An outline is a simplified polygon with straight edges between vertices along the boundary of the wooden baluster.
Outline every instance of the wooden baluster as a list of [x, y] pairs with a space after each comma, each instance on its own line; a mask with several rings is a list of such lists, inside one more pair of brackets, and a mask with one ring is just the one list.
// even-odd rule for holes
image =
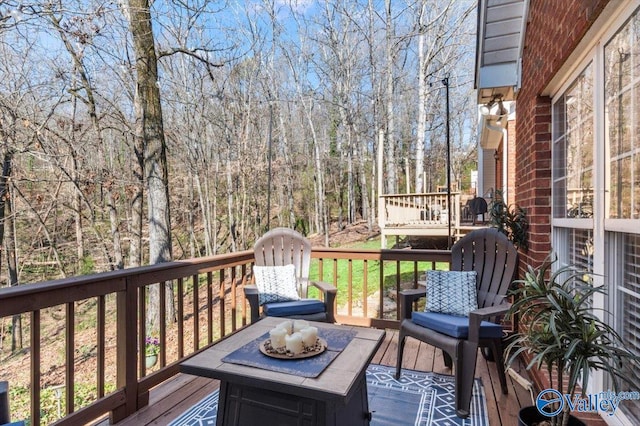
[[75, 357], [75, 315], [74, 302], [68, 302], [65, 307], [66, 312], [65, 339], [65, 353], [66, 351], [65, 362], [66, 367], [65, 376], [65, 413], [70, 415], [74, 410], [74, 377], [75, 367], [74, 363]]
[[324, 274], [323, 269], [324, 263], [324, 259], [319, 259], [318, 262], [318, 280], [320, 281], [324, 281]]
[[352, 314], [352, 310], [353, 300], [352, 296], [353, 288], [353, 276], [352, 259], [348, 259], [348, 315], [351, 316]]
[[364, 318], [368, 318], [368, 261], [365, 259], [363, 262], [363, 298], [362, 302], [363, 310], [363, 314]]
[[142, 377], [146, 375], [146, 362], [145, 358], [146, 344], [146, 318], [147, 306], [146, 302], [148, 295], [148, 287], [144, 286], [138, 287], [138, 310], [140, 318], [138, 322], [137, 342], [138, 354], [137, 352], [138, 368], [140, 372], [140, 376]]
[[226, 335], [225, 326], [226, 319], [225, 310], [225, 269], [220, 269], [219, 295], [220, 323], [220, 337], [224, 337]]
[[166, 365], [167, 357], [166, 345], [167, 345], [166, 325], [167, 313], [167, 289], [171, 288], [171, 294], [173, 297], [173, 286], [168, 287], [166, 282], [162, 282], [157, 285], [159, 285], [159, 333], [160, 353], [159, 359], [161, 368]]
[[231, 271], [231, 316], [232, 314], [231, 320], [232, 332], [237, 330], [236, 322], [237, 302], [237, 295], [236, 290], [237, 286], [236, 279], [236, 268], [232, 266]]
[[97, 397], [101, 399], [104, 395], [105, 387], [105, 357], [106, 335], [105, 328], [106, 330], [106, 297], [103, 295], [97, 297], [97, 340], [96, 344], [97, 358], [96, 362], [97, 364], [97, 375], [96, 379], [97, 387]]
[[193, 349], [195, 353], [199, 348], [199, 293], [198, 289], [199, 283], [198, 275], [194, 274], [192, 277], [193, 287]]
[[[241, 272], [242, 276], [241, 280], [241, 284], [243, 287], [248, 284], [247, 279], [247, 271], [246, 264], [242, 264], [244, 265], [241, 265]], [[247, 320], [246, 309], [243, 309], [242, 318], [242, 326], [244, 326], [247, 324]], [[246, 303], [244, 297], [242, 297], [243, 305], [242, 303], [243, 308], [246, 308]]]
[[207, 327], [208, 331], [208, 343], [213, 343], [213, 272], [209, 271], [207, 274], [207, 319], [208, 323]]
[[41, 385], [41, 374], [40, 367], [41, 361], [40, 346], [41, 332], [40, 330], [41, 322], [40, 318], [41, 314], [39, 310], [31, 312], [31, 367], [31, 405], [30, 409], [31, 417], [31, 424], [36, 425], [40, 425], [40, 405], [41, 395], [40, 391]]
[[179, 359], [184, 357], [184, 278], [178, 278], [177, 283], [177, 295], [178, 293], [177, 303], [178, 313], [177, 311], [178, 321], [178, 357]]

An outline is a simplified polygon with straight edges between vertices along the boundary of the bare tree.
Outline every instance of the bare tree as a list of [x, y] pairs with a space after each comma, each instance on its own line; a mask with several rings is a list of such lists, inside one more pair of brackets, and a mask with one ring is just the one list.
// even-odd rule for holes
[[[159, 85], [157, 57], [150, 10], [149, 0], [129, 0], [128, 7], [130, 27], [135, 52], [136, 84], [135, 109], [136, 123], [135, 127], [136, 147], [142, 148], [144, 163], [144, 173], [147, 195], [147, 213], [149, 229], [149, 260], [151, 264], [166, 262], [172, 260], [171, 226], [169, 200], [168, 171]], [[154, 286], [150, 289], [147, 322], [147, 330], [155, 330], [159, 322], [159, 288]], [[168, 284], [167, 291], [171, 291]]]
[[[385, 191], [398, 192], [412, 176], [416, 189], [428, 189], [442, 182], [444, 149], [443, 92], [436, 84], [445, 72], [451, 76], [454, 175], [458, 177], [472, 160], [468, 144], [473, 108], [468, 108], [470, 75], [462, 57], [469, 52], [473, 5], [470, 0], [380, 2], [348, 0], [309, 4], [271, 0], [248, 4], [205, 1], [156, 3], [140, 0], [124, 2], [65, 0], [53, 2], [6, 0], [0, 3], [0, 107], [5, 131], [16, 134], [12, 155], [13, 213], [19, 283], [83, 272], [97, 271], [248, 248], [269, 222], [323, 234], [328, 245], [331, 225], [346, 226], [364, 218], [372, 230], [377, 199], [375, 153], [378, 130], [386, 132]], [[3, 156], [10, 142], [0, 141]], [[0, 277], [10, 283], [6, 269]]]
[[385, 11], [386, 34], [385, 45], [386, 67], [385, 79], [386, 81], [386, 89], [385, 93], [386, 99], [386, 144], [385, 142], [386, 158], [386, 192], [392, 194], [398, 193], [398, 185], [396, 173], [396, 148], [397, 144], [395, 123], [394, 82], [394, 73], [396, 53], [394, 48], [395, 40], [395, 36], [392, 6], [391, 0], [385, 0]]

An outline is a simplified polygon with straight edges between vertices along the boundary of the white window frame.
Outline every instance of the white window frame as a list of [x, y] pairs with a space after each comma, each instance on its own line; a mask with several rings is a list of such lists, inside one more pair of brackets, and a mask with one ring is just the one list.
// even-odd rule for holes
[[[559, 73], [554, 78], [543, 94], [549, 94], [552, 99], [552, 126], [553, 124], [553, 106], [591, 62], [594, 81], [593, 94], [594, 121], [593, 126], [593, 218], [554, 218], [555, 182], [553, 173], [551, 179], [551, 228], [553, 249], [559, 253], [567, 253], [570, 249], [560, 235], [559, 228], [592, 229], [594, 249], [593, 262], [594, 285], [605, 285], [604, 275], [609, 258], [606, 237], [607, 232], [634, 234], [640, 234], [640, 221], [636, 219], [611, 219], [605, 216], [610, 198], [609, 190], [605, 185], [610, 177], [608, 141], [605, 128], [604, 47], [615, 35], [635, 12], [640, 13], [640, 1], [635, 0], [616, 5], [609, 9], [599, 18], [581, 44], [575, 50]], [[610, 303], [617, 307], [616, 297], [618, 290], [613, 281], [608, 290], [609, 298], [614, 300], [606, 301], [602, 294], [595, 295], [593, 303], [597, 316], [600, 308], [608, 308]], [[636, 424], [619, 409], [614, 417], [604, 416], [604, 420], [611, 425], [631, 425]], [[602, 372], [595, 372], [589, 391], [602, 390], [605, 382]], [[554, 142], [552, 138], [550, 147], [552, 155], [551, 162], [552, 171], [554, 162]], [[614, 314], [614, 324], [620, 316], [619, 312]], [[556, 133], [552, 130], [552, 137]]]

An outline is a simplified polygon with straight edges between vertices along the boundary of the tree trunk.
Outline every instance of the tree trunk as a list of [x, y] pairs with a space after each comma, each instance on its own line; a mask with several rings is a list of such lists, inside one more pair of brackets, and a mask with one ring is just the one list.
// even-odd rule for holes
[[415, 181], [415, 192], [418, 193], [424, 192], [424, 184], [423, 180], [424, 168], [424, 152], [426, 132], [426, 89], [427, 85], [426, 80], [426, 69], [425, 50], [424, 45], [426, 36], [423, 28], [424, 22], [423, 22], [426, 4], [426, 0], [423, 0], [419, 21], [418, 52], [418, 89], [419, 93], [418, 100], [417, 132], [416, 136]]
[[[146, 180], [148, 225], [149, 231], [149, 263], [154, 264], [170, 261], [172, 257], [171, 224], [170, 220], [167, 161], [160, 96], [156, 52], [149, 4], [149, 0], [129, 0], [130, 28], [134, 46], [137, 79], [135, 99], [136, 127], [135, 125], [136, 137], [144, 149], [144, 175]], [[159, 323], [159, 294], [157, 286], [150, 286], [147, 331], [155, 330]], [[172, 305], [166, 310], [169, 318], [176, 317]], [[170, 296], [169, 301], [174, 299]]]
[[[12, 168], [13, 151], [9, 149], [4, 154], [2, 168], [2, 174], [0, 177], [0, 246], [1, 248], [4, 242], [5, 229], [7, 225], [6, 220], [6, 208], [9, 201], [9, 190], [8, 186]], [[0, 257], [0, 263], [1, 261], [1, 255]]]
[[203, 190], [201, 181], [202, 179], [198, 171], [196, 171], [194, 178], [199, 201], [202, 220], [205, 254], [207, 257], [213, 254], [211, 233], [212, 225], [212, 219], [210, 213], [210, 202], [208, 194], [208, 191], [206, 191], [207, 196], [205, 198], [205, 194]]
[[367, 221], [367, 225], [368, 231], [372, 231], [375, 217], [372, 213], [372, 207], [368, 189], [367, 173], [366, 171], [365, 164], [367, 152], [365, 143], [361, 140], [361, 136], [358, 136], [356, 140], [356, 145], [359, 149], [360, 153], [360, 157], [357, 163], [358, 184], [360, 188], [362, 215], [363, 219]]
[[[70, 146], [71, 160], [72, 167], [71, 174], [71, 178], [74, 183], [73, 206], [73, 211], [75, 228], [76, 240], [77, 270], [79, 272], [81, 271], [85, 256], [84, 243], [83, 223], [82, 218], [82, 195], [80, 191], [80, 185], [78, 173], [78, 160], [76, 151], [74, 146]], [[75, 134], [74, 128], [76, 109], [76, 101], [74, 97], [74, 113], [73, 111], [74, 118], [71, 127], [71, 134], [72, 142]]]
[[193, 188], [195, 181], [194, 175], [190, 169], [188, 173], [189, 184], [187, 188], [184, 188], [188, 194], [187, 198], [189, 207], [187, 212], [188, 218], [189, 247], [190, 258], [194, 258], [199, 256], [199, 252], [197, 248], [199, 244], [195, 235], [195, 210], [197, 206], [197, 202], [195, 200]]
[[[19, 285], [16, 248], [15, 233], [15, 223], [12, 208], [11, 195], [7, 188], [7, 192], [4, 196], [5, 199], [4, 204], [5, 216], [4, 218], [6, 238], [4, 244], [6, 251], [10, 287]], [[20, 314], [12, 316], [11, 350], [13, 352], [23, 348], [23, 338], [21, 316]], [[3, 182], [11, 172], [11, 159], [9, 159], [8, 174], [4, 175], [5, 169], [3, 166]]]
[[329, 247], [329, 228], [327, 215], [325, 211], [324, 176], [321, 150], [319, 144], [311, 114], [306, 104], [304, 106], [306, 116], [312, 136], [315, 169], [316, 177], [315, 175], [316, 191], [317, 210], [319, 217], [318, 226], [319, 224], [319, 233], [325, 234], [325, 245]]
[[[213, 187], [213, 194], [212, 198], [213, 202], [213, 210], [211, 214], [212, 221], [213, 227], [211, 232], [213, 237], [212, 245], [213, 255], [217, 254], [218, 250], [218, 223], [217, 219], [218, 215], [218, 205], [217, 201], [218, 193], [218, 186], [214, 184]], [[215, 159], [214, 176], [218, 176], [219, 171], [220, 167], [220, 160], [219, 156], [216, 156]]]
[[[227, 196], [227, 214], [229, 226], [231, 242], [230, 252], [235, 252], [236, 250], [237, 239], [236, 235], [237, 229], [237, 225], [236, 220], [234, 215], [233, 202], [233, 196], [234, 192], [233, 187], [233, 179], [231, 167], [231, 159], [229, 153], [229, 158], [227, 159], [226, 170]], [[229, 146], [229, 150], [231, 149]]]
[[[368, 0], [368, 38], [372, 41], [368, 43], [368, 50], [370, 73], [371, 91], [373, 98], [372, 106], [373, 126], [373, 139], [377, 138], [378, 131], [382, 128], [381, 118], [379, 112], [382, 109], [379, 107], [381, 86], [378, 76], [376, 57], [377, 47], [373, 42], [373, 36], [376, 32], [376, 22], [377, 13], [375, 9], [373, 0]], [[377, 219], [377, 208], [378, 196], [382, 195], [377, 192], [383, 191], [383, 187], [378, 187], [378, 175], [384, 172], [376, 167], [371, 167], [371, 172], [369, 176], [370, 197], [368, 226], [371, 231]], [[362, 179], [363, 183], [363, 188], [366, 188], [367, 177], [363, 175]], [[366, 152], [365, 144], [361, 144], [361, 151]], [[360, 165], [363, 169], [362, 173], [365, 174], [364, 165]], [[373, 158], [377, 158], [375, 151]], [[361, 156], [364, 160], [365, 155]], [[377, 164], [376, 160], [373, 165]]]
[[135, 183], [131, 187], [131, 199], [130, 203], [131, 215], [130, 233], [131, 237], [129, 249], [129, 263], [130, 267], [142, 266], [142, 236], [143, 214], [144, 178], [144, 171], [143, 173], [144, 161], [143, 153], [144, 149], [144, 143], [143, 138], [136, 137], [134, 144], [135, 161], [133, 164], [133, 175], [135, 179]]
[[391, 0], [385, 0], [386, 24], [386, 58], [387, 62], [386, 85], [387, 123], [386, 142], [385, 146], [386, 150], [386, 155], [385, 159], [386, 165], [386, 191], [389, 195], [398, 193], [396, 169], [395, 146], [396, 144], [395, 135], [394, 89], [394, 56], [393, 52], [394, 32], [392, 20]]
[[117, 212], [117, 208], [112, 195], [108, 187], [107, 191], [106, 200], [107, 207], [109, 211], [110, 227], [113, 245], [115, 269], [124, 269], [124, 261], [121, 246], [120, 234], [118, 226], [119, 222]]
[[[58, 32], [68, 52], [72, 57], [75, 70], [79, 74], [80, 83], [85, 90], [87, 96], [79, 99], [87, 106], [91, 123], [96, 133], [97, 141], [98, 157], [106, 160], [104, 149], [106, 144], [103, 135], [102, 127], [99, 120], [96, 102], [93, 87], [86, 72], [82, 54], [78, 52], [67, 36], [60, 19], [53, 15], [49, 15], [50, 20]], [[113, 195], [114, 187], [114, 181], [105, 164], [99, 173], [101, 183], [106, 190], [105, 195], [107, 209], [109, 214], [111, 237], [113, 249], [113, 257], [108, 251], [104, 244], [105, 254], [112, 269], [123, 269], [124, 265], [117, 210]], [[82, 222], [82, 198], [81, 187], [78, 176], [78, 164], [75, 140], [75, 120], [78, 98], [74, 91], [73, 104], [73, 114], [74, 118], [71, 128], [71, 143], [69, 147], [73, 162], [72, 177], [75, 187], [74, 205], [75, 215], [78, 265], [82, 265], [85, 255]], [[91, 210], [92, 226], [96, 235], [101, 236], [96, 227], [92, 204], [86, 201], [87, 207]]]
[[295, 214], [295, 198], [294, 194], [295, 182], [295, 168], [293, 163], [289, 154], [290, 144], [288, 140], [282, 108], [278, 108], [278, 119], [281, 144], [285, 162], [287, 164], [285, 188], [285, 197], [287, 201], [289, 210], [289, 222], [290, 226], [294, 226], [297, 222], [297, 218]]

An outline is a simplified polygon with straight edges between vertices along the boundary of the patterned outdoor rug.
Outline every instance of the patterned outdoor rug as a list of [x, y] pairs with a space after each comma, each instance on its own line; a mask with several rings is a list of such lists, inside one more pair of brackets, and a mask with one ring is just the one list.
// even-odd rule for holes
[[[372, 413], [372, 426], [446, 425], [488, 426], [486, 402], [481, 381], [476, 378], [471, 406], [471, 415], [466, 419], [460, 419], [455, 415], [454, 400], [454, 376], [403, 369], [401, 379], [395, 381], [394, 376], [395, 368], [371, 364], [367, 370], [367, 385], [369, 404], [369, 409]], [[215, 425], [218, 405], [218, 391], [216, 390], [169, 424], [173, 426]]]

